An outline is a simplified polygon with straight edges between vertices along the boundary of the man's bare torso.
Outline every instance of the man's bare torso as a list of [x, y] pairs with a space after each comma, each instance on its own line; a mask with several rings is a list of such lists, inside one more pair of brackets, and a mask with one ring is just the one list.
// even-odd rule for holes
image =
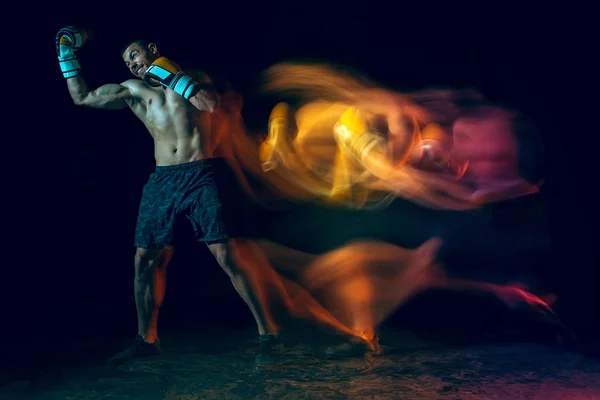
[[135, 114], [144, 124], [153, 138], [155, 150], [155, 158], [157, 166], [175, 165], [200, 160], [206, 157], [205, 150], [206, 146], [204, 142], [210, 130], [210, 113], [200, 111], [189, 102], [173, 91], [162, 87], [152, 87], [140, 80], [131, 80], [122, 84], [129, 88], [135, 100], [129, 106]]

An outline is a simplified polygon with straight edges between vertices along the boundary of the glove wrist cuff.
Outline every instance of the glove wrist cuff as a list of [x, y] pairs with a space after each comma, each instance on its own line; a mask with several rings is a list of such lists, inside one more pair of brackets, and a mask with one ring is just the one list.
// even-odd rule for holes
[[181, 71], [177, 73], [177, 74], [173, 80], [172, 84], [170, 85], [173, 90], [187, 100], [188, 100], [196, 94], [200, 88], [198, 87], [198, 83], [189, 75]]
[[66, 59], [59, 57], [59, 65], [65, 79], [71, 78], [79, 75], [80, 70], [80, 66], [79, 62], [76, 58]]

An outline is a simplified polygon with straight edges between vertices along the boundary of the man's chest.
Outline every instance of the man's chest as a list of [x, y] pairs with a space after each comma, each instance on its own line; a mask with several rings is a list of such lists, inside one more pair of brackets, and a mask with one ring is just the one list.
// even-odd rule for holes
[[144, 108], [143, 113], [147, 124], [158, 125], [172, 124], [178, 121], [182, 122], [193, 117], [194, 112], [193, 107], [190, 103], [173, 91], [168, 89], [159, 88], [155, 90], [148, 90], [144, 97]]

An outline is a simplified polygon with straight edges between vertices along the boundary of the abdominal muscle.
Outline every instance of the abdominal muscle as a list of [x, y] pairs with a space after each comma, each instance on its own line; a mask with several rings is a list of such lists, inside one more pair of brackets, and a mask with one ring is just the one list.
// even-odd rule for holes
[[203, 152], [201, 146], [195, 146], [193, 142], [196, 140], [192, 139], [187, 139], [165, 140], [155, 141], [155, 158], [157, 166], [165, 166], [176, 165], [201, 160], [205, 157]]
[[173, 92], [169, 91], [153, 93], [161, 95], [146, 100], [147, 107], [138, 116], [144, 123], [154, 141], [154, 155], [157, 166], [169, 166], [187, 163], [204, 159], [207, 155], [205, 151], [211, 147], [204, 144], [210, 140], [211, 120], [209, 113], [200, 112]]
[[210, 132], [210, 120], [208, 115], [200, 114], [196, 114], [191, 121], [188, 115], [182, 115], [175, 119], [171, 118], [159, 130], [155, 125], [149, 129], [154, 140], [154, 156], [157, 166], [165, 166], [182, 164], [190, 162], [202, 160], [208, 156], [207, 151], [210, 147], [204, 143], [208, 141]]

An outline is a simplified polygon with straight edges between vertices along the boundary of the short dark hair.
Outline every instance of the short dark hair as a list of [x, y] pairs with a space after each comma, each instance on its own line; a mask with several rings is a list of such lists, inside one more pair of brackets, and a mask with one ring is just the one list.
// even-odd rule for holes
[[130, 40], [126, 42], [122, 48], [121, 53], [121, 55], [123, 55], [127, 48], [133, 44], [135, 44], [141, 48], [147, 48], [150, 43], [152, 43], [151, 41], [147, 40], [135, 39], [137, 40]]

